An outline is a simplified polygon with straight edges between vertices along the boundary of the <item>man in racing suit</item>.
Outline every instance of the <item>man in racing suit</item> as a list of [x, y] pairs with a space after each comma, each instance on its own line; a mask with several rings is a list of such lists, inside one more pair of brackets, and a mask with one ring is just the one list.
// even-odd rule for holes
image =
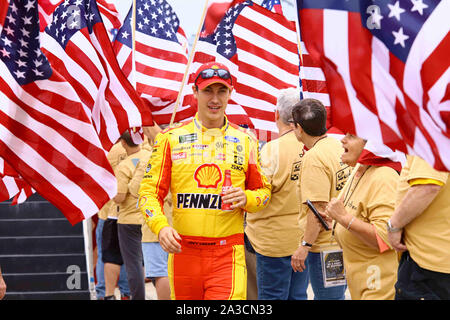
[[[251, 214], [265, 207], [270, 199], [271, 187], [261, 170], [259, 160], [258, 141], [241, 128], [227, 121], [225, 111], [232, 89], [232, 79], [228, 68], [220, 63], [213, 62], [202, 65], [198, 70], [193, 90], [198, 106], [198, 111], [194, 119], [167, 129], [158, 134], [139, 192], [140, 196], [138, 204], [150, 229], [158, 235], [161, 246], [170, 253], [168, 265], [172, 299], [194, 300], [209, 299], [217, 300], [234, 299], [246, 299], [246, 270], [244, 244], [243, 216], [244, 210]], [[164, 199], [170, 188], [173, 201], [173, 228], [169, 225], [162, 209]], [[231, 171], [232, 188], [221, 195], [226, 169]], [[231, 210], [221, 210], [222, 203], [232, 203]]]

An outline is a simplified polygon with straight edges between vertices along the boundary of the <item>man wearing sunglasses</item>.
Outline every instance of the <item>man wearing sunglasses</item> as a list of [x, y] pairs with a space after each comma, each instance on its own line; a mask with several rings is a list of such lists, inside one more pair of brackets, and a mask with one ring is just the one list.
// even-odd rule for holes
[[[195, 300], [210, 299], [215, 300], [238, 299], [246, 299], [246, 270], [244, 244], [243, 216], [244, 210], [251, 214], [264, 208], [269, 203], [271, 187], [261, 170], [259, 160], [258, 141], [237, 125], [230, 123], [224, 114], [233, 89], [230, 71], [225, 65], [213, 61], [200, 66], [196, 74], [193, 88], [194, 96], [197, 101], [198, 111], [194, 118], [178, 126], [167, 129], [158, 134], [139, 192], [140, 196], [138, 204], [150, 229], [158, 235], [161, 247], [169, 253], [168, 267], [172, 299]], [[161, 205], [170, 188], [173, 202], [173, 229], [168, 223]], [[231, 172], [232, 188], [222, 194], [226, 169]], [[231, 203], [231, 210], [222, 210], [222, 203]]]

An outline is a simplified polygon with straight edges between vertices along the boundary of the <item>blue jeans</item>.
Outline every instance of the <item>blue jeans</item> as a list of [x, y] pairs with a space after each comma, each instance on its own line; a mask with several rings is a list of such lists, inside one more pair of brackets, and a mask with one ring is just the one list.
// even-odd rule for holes
[[308, 275], [308, 271], [300, 272], [294, 272], [291, 266], [291, 256], [281, 257], [269, 257], [256, 253], [256, 267], [257, 277], [258, 299], [263, 300], [307, 300]]
[[320, 253], [309, 252], [306, 261], [307, 265], [307, 269], [309, 269], [309, 276], [311, 284], [314, 294], [314, 300], [345, 300], [345, 293], [347, 286], [345, 285], [333, 287], [325, 288], [323, 283], [323, 279], [321, 262]]
[[[104, 298], [105, 294], [104, 266], [102, 259], [102, 235], [103, 227], [105, 220], [99, 218], [96, 229], [97, 256], [96, 273], [97, 283], [95, 287], [96, 291], [97, 299]], [[128, 284], [126, 271], [124, 265], [122, 265], [120, 271], [118, 285], [121, 295], [128, 296], [130, 295], [130, 292]]]

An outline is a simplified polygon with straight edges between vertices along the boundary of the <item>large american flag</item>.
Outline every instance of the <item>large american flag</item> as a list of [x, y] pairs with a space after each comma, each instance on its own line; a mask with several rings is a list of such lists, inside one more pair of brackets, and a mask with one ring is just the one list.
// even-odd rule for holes
[[10, 0], [4, 27], [0, 37], [0, 157], [15, 169], [17, 173], [34, 189], [53, 204], [74, 224], [98, 212], [105, 203], [116, 194], [116, 180], [98, 136], [84, 107], [75, 91], [59, 73], [53, 69], [47, 58], [40, 50], [38, 10], [37, 1], [19, 0]]
[[194, 74], [200, 65], [209, 61], [218, 61], [228, 66], [233, 77], [233, 83], [234, 89], [226, 111], [229, 120], [240, 125], [246, 125], [250, 128], [255, 130], [260, 140], [268, 141], [277, 136], [278, 130], [275, 124], [274, 115], [278, 94], [280, 89], [299, 86], [299, 59], [295, 23], [287, 20], [284, 16], [272, 12], [250, 1], [242, 1], [234, 4], [227, 12], [213, 33], [199, 39], [190, 72], [190, 81], [183, 91], [185, 96], [180, 112], [196, 111], [196, 102], [192, 97], [192, 87], [194, 80]]
[[54, 70], [56, 70], [73, 86], [81, 100], [86, 107], [86, 111], [95, 127], [105, 150], [109, 150], [125, 130], [135, 127], [149, 126], [153, 125], [151, 113], [125, 76], [119, 66], [107, 32], [101, 18], [96, 1], [92, 0], [66, 0], [58, 5], [52, 15], [52, 21], [41, 35], [41, 44], [42, 50], [49, 60]]
[[153, 119], [160, 124], [169, 124], [172, 112], [179, 93], [188, 61], [187, 52], [187, 39], [176, 14], [170, 5], [164, 0], [136, 0], [135, 47], [135, 72], [133, 72], [133, 63], [132, 50], [133, 46], [132, 15], [133, 7], [129, 12], [122, 27], [119, 31], [114, 42], [114, 48], [121, 68], [130, 81], [135, 84], [136, 90], [152, 111]]
[[450, 1], [426, 0], [398, 1], [355, 1], [298, 0], [302, 38], [305, 43], [309, 53], [321, 66], [324, 71], [331, 100], [331, 119], [334, 126], [369, 140], [380, 142], [391, 148], [407, 153], [418, 155], [439, 170], [450, 171], [450, 103], [449, 86], [450, 72], [448, 55], [450, 51], [450, 22], [447, 15], [450, 10]]

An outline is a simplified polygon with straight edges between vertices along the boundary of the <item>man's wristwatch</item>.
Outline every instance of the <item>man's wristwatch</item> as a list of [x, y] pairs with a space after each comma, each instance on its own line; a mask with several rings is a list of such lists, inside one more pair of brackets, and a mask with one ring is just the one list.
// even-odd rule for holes
[[313, 245], [309, 243], [304, 240], [302, 240], [301, 245], [304, 246], [311, 248], [312, 246]]
[[404, 228], [394, 228], [391, 223], [390, 218], [387, 222], [387, 231], [392, 233], [393, 232], [398, 232], [402, 230]]

